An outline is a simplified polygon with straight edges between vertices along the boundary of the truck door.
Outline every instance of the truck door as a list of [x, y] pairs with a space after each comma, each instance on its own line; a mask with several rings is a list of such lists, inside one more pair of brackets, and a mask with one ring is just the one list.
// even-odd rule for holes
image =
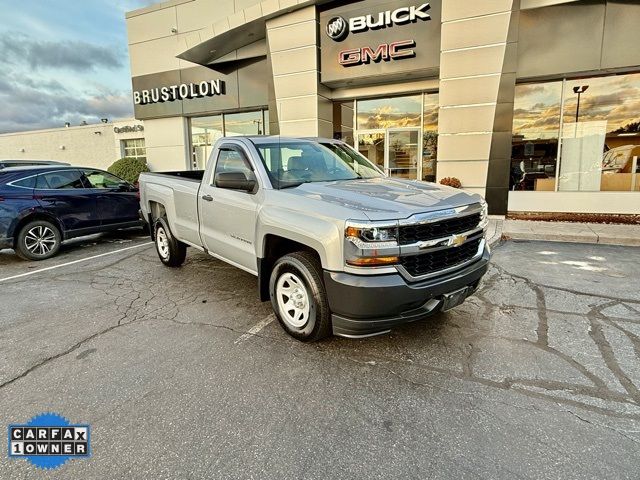
[[253, 273], [257, 273], [257, 263], [255, 247], [255, 233], [258, 204], [258, 186], [249, 191], [245, 188], [239, 188], [241, 183], [225, 182], [220, 180], [226, 177], [245, 178], [256, 183], [256, 177], [248, 156], [242, 147], [236, 144], [223, 144], [218, 150], [213, 173], [208, 172], [203, 179], [198, 200], [201, 238], [204, 245], [210, 253]]

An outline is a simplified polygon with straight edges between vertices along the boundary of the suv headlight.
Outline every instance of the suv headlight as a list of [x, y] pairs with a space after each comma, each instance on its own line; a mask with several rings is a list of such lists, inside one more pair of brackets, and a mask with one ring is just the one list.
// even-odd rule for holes
[[371, 267], [391, 265], [398, 263], [399, 248], [398, 241], [398, 226], [397, 222], [384, 222], [370, 223], [356, 222], [347, 222], [345, 226], [345, 260], [348, 265], [363, 267]]

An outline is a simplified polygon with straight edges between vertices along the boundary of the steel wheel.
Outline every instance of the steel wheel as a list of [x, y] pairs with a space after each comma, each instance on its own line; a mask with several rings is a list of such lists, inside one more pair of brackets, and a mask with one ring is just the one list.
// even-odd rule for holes
[[294, 273], [287, 272], [279, 277], [276, 286], [276, 296], [282, 319], [295, 328], [301, 328], [309, 321], [310, 301], [307, 289], [302, 281]]
[[162, 258], [166, 259], [170, 256], [169, 247], [169, 243], [167, 235], [163, 227], [161, 225], [156, 231], [156, 242], [158, 251]]
[[55, 247], [57, 243], [56, 235], [49, 227], [42, 225], [38, 225], [28, 230], [24, 238], [24, 243], [27, 250], [34, 255], [38, 255], [41, 256], [50, 253]]

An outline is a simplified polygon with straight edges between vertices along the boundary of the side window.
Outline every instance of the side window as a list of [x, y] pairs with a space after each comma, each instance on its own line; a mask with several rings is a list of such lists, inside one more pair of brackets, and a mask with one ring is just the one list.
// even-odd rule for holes
[[[222, 147], [219, 152], [218, 158], [216, 164], [214, 176], [220, 173], [233, 172], [243, 172], [248, 179], [254, 178], [253, 170], [245, 156], [242, 152], [234, 148], [226, 147]], [[213, 184], [213, 178], [211, 183]]]
[[32, 189], [35, 188], [36, 180], [36, 176], [33, 176], [11, 182], [13, 184], [12, 185], [24, 188], [28, 188]]
[[85, 181], [88, 185], [88, 188], [93, 188], [106, 189], [117, 188], [125, 183], [123, 180], [109, 173], [101, 171], [95, 170], [84, 170], [84, 177]]
[[80, 171], [76, 170], [61, 170], [59, 171], [51, 172], [38, 175], [36, 186], [37, 189], [81, 189], [85, 187], [82, 181], [82, 175]]

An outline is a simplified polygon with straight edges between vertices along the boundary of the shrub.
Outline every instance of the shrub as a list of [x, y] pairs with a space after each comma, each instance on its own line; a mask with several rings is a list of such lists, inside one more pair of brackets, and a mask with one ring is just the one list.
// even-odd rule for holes
[[446, 177], [440, 180], [440, 184], [450, 186], [454, 188], [461, 188], [462, 186], [461, 181], [455, 177]]
[[133, 184], [137, 184], [140, 173], [145, 172], [149, 172], [145, 158], [137, 158], [125, 157], [114, 162], [108, 169], [109, 172]]

